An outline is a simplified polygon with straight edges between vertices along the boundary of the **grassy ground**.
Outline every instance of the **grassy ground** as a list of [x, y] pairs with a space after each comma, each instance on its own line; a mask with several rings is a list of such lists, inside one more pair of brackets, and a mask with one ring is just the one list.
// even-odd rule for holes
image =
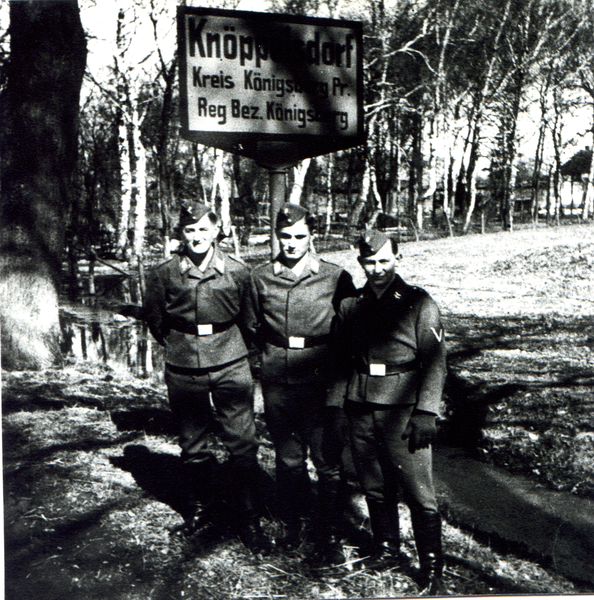
[[[70, 368], [39, 373], [3, 373], [4, 486], [6, 554], [6, 597], [10, 600], [98, 599], [267, 598], [346, 598], [415, 596], [415, 571], [376, 573], [362, 570], [358, 561], [370, 539], [360, 496], [353, 496], [346, 550], [351, 563], [339, 572], [314, 568], [304, 560], [309, 543], [290, 555], [279, 551], [264, 559], [249, 554], [234, 535], [232, 523], [205, 549], [176, 534], [184, 499], [178, 482], [179, 464], [175, 425], [168, 410], [162, 384], [157, 380], [134, 379], [94, 365], [80, 363]], [[542, 229], [405, 244], [399, 270], [405, 279], [426, 288], [441, 305], [448, 333], [450, 373], [442, 423], [442, 441], [466, 447], [480, 457], [528, 474], [553, 487], [589, 495], [594, 487], [594, 420], [592, 411], [594, 374], [593, 266], [594, 228], [576, 226], [562, 229]], [[446, 523], [444, 530], [447, 588], [456, 595], [593, 592], [528, 558], [483, 544], [468, 533]], [[258, 419], [265, 528], [273, 537], [281, 531], [271, 498], [274, 454], [264, 424]], [[403, 506], [403, 547], [416, 565], [409, 517]], [[330, 259], [346, 265], [362, 283], [353, 251], [329, 254]], [[212, 450], [223, 463], [226, 454], [215, 437]]]

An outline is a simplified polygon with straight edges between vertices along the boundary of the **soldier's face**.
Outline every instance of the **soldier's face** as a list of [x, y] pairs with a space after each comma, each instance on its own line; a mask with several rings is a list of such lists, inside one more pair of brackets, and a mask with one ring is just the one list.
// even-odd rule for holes
[[197, 254], [203, 254], [207, 252], [217, 236], [218, 232], [218, 224], [211, 221], [209, 215], [205, 215], [196, 223], [190, 224], [183, 228], [182, 235], [185, 242], [189, 250]]
[[397, 259], [393, 252], [391, 243], [389, 241], [375, 254], [368, 257], [359, 257], [359, 261], [369, 282], [377, 289], [384, 289], [392, 282], [395, 276]]
[[309, 229], [304, 218], [292, 225], [283, 227], [277, 231], [281, 253], [284, 258], [290, 262], [296, 263], [306, 254], [310, 246], [311, 236]]

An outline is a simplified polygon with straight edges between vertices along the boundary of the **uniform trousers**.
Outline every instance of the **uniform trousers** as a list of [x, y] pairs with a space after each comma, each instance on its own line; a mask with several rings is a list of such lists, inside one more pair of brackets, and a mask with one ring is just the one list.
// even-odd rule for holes
[[208, 449], [208, 437], [213, 430], [218, 431], [235, 467], [253, 468], [257, 463], [257, 444], [255, 438], [255, 429], [253, 405], [253, 381], [247, 357], [215, 368], [189, 370], [166, 366], [165, 375], [170, 407], [180, 424], [179, 444], [182, 450], [181, 455], [184, 463], [197, 465], [211, 461], [213, 457]]
[[395, 502], [398, 490], [402, 490], [404, 498], [412, 513], [427, 512], [437, 512], [437, 504], [433, 485], [431, 448], [420, 449], [411, 454], [408, 448], [408, 440], [402, 440], [402, 435], [412, 413], [414, 405], [384, 405], [346, 401], [345, 412], [349, 421], [351, 445], [355, 466], [359, 480], [368, 502]]
[[281, 508], [289, 512], [288, 519], [293, 518], [307, 506], [310, 485], [306, 461], [308, 453], [316, 469], [319, 481], [319, 490], [322, 495], [330, 488], [334, 489], [340, 482], [340, 467], [343, 446], [335, 428], [329, 427], [327, 410], [325, 404], [325, 388], [320, 383], [285, 385], [263, 380], [262, 385], [264, 399], [265, 419], [276, 451], [276, 470], [277, 486]]

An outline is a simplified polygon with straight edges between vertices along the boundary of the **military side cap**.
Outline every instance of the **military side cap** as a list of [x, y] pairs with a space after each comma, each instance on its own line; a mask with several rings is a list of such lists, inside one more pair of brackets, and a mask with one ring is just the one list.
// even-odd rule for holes
[[303, 219], [305, 219], [307, 224], [311, 227], [311, 215], [308, 210], [299, 205], [291, 203], [285, 203], [279, 210], [277, 214], [276, 224], [276, 228], [278, 228], [290, 226]]
[[203, 217], [213, 211], [211, 208], [201, 203], [193, 201], [187, 201], [182, 204], [180, 212], [179, 226], [182, 228], [190, 224], [196, 223]]
[[391, 238], [384, 233], [376, 230], [367, 230], [359, 237], [358, 242], [359, 252], [361, 257], [368, 257], [377, 253]]

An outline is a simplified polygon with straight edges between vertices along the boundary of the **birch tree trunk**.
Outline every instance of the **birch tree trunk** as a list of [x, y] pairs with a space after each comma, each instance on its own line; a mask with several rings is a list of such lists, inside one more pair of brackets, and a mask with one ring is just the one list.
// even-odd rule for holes
[[[561, 111], [560, 89], [555, 88], [553, 95], [553, 103], [554, 115], [552, 131], [552, 135], [554, 154], [554, 169], [552, 181], [553, 185], [553, 200], [554, 210], [553, 217], [556, 224], [559, 225], [560, 219], [561, 204], [560, 187], [561, 158], [562, 140], [562, 129], [563, 121]], [[549, 217], [547, 214], [547, 221]]]
[[288, 202], [295, 204], [300, 204], [304, 186], [305, 177], [312, 162], [312, 158], [306, 158], [293, 168], [294, 180]]
[[377, 220], [378, 215], [382, 210], [382, 200], [378, 190], [377, 181], [377, 177], [376, 172], [373, 166], [371, 166], [370, 171], [370, 180], [371, 188], [375, 202], [375, 206], [369, 219], [368, 220], [366, 227], [370, 229], [374, 227]]
[[146, 150], [142, 144], [141, 133], [138, 111], [134, 111], [133, 116], [132, 130], [135, 159], [135, 175], [134, 179], [135, 197], [136, 201], [134, 215], [134, 253], [138, 260], [142, 260], [146, 223], [147, 187], [147, 182], [146, 175], [147, 167]]
[[326, 204], [325, 233], [325, 237], [329, 236], [331, 232], [331, 227], [332, 221], [334, 200], [333, 196], [332, 179], [334, 160], [334, 155], [329, 153], [328, 158], [327, 181], [327, 197]]
[[116, 237], [118, 252], [125, 260], [128, 247], [128, 231], [130, 223], [130, 217], [132, 202], [132, 177], [130, 147], [127, 122], [124, 115], [124, 111], [120, 109], [120, 115], [118, 127], [118, 154], [120, 170], [120, 204]]
[[120, 170], [120, 205], [116, 235], [118, 253], [125, 261], [129, 246], [128, 231], [130, 224], [130, 215], [132, 203], [132, 197], [133, 181], [131, 163], [129, 120], [128, 110], [129, 102], [128, 91], [123, 68], [126, 45], [124, 34], [124, 11], [120, 10], [118, 14], [116, 39], [117, 51], [114, 67], [116, 82], [116, 89], [118, 109], [118, 154]]

